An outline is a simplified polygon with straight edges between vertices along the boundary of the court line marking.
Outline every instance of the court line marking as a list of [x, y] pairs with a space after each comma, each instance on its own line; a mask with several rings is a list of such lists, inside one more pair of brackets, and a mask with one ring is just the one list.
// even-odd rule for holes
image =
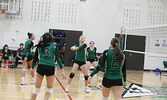
[[[51, 95], [52, 100], [55, 100], [54, 96], [53, 96], [53, 93]], [[44, 76], [45, 81], [47, 83], [46, 77]], [[56, 100], [57, 100], [57, 99]]]
[[[81, 80], [79, 78], [76, 74], [75, 77], [75, 78], [79, 80], [83, 85], [85, 83]], [[94, 93], [102, 99], [102, 96], [97, 93], [98, 92], [93, 91], [93, 93]], [[70, 70], [66, 69], [65, 70], [70, 73]], [[91, 91], [92, 91], [92, 90], [91, 89]]]
[[64, 87], [60, 81], [56, 76], [55, 74], [55, 77], [59, 84], [62, 88], [63, 90], [69, 98], [71, 100], [72, 100], [72, 98], [69, 93], [66, 92]]

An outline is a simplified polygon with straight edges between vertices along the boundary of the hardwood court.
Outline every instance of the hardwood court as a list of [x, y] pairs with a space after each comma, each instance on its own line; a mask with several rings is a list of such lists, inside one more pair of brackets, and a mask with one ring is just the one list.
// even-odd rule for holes
[[[33, 90], [34, 85], [30, 84], [31, 81], [31, 79], [30, 70], [27, 71], [27, 75], [26, 77], [27, 81], [29, 84], [24, 86], [20, 85], [21, 79], [21, 69], [8, 69], [8, 71], [6, 70], [0, 70], [0, 100], [30, 100], [30, 97]], [[74, 100], [101, 100], [101, 90], [93, 90], [90, 88], [89, 87], [90, 93], [85, 93], [83, 92], [84, 88], [83, 79], [83, 75], [79, 70], [77, 73], [75, 77], [72, 82], [70, 89], [69, 95], [64, 92], [63, 87], [66, 87], [67, 83], [67, 80], [63, 80], [61, 76], [61, 74], [59, 68], [57, 68], [56, 72], [56, 76], [60, 82], [61, 83], [58, 82], [55, 78], [54, 90], [50, 99], [51, 100], [70, 100], [69, 97], [73, 98], [71, 99]], [[144, 85], [154, 87], [167, 87], [167, 77], [165, 76], [156, 75], [155, 72], [145, 71], [127, 71], [127, 82], [129, 86], [132, 82], [133, 83]], [[128, 98], [122, 99], [125, 100], [167, 100], [167, 96], [142, 96], [144, 97]], [[38, 95], [37, 100], [42, 100], [46, 89], [46, 82], [44, 79], [43, 82], [40, 93]], [[96, 75], [95, 75], [90, 85], [93, 86], [97, 86], [101, 85], [101, 82], [97, 82], [96, 77]], [[66, 75], [69, 76], [69, 75], [71, 68], [66, 67], [65, 70]], [[111, 95], [109, 100], [113, 100], [113, 95]], [[62, 84], [63, 85], [62, 88], [60, 84]]]

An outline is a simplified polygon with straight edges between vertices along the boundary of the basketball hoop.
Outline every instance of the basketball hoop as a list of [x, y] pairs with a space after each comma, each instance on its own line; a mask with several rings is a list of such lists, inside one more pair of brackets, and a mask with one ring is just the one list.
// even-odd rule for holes
[[0, 9], [1, 13], [5, 13], [7, 10], [8, 9]]

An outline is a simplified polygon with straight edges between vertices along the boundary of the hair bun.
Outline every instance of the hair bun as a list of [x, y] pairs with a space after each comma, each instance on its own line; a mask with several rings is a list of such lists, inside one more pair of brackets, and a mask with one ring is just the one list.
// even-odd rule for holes
[[32, 34], [28, 32], [27, 36], [28, 34], [28, 36]]

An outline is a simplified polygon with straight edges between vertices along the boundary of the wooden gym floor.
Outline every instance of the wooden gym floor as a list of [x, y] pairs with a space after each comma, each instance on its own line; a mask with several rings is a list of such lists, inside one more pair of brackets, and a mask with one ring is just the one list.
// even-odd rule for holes
[[[28, 69], [26, 76], [26, 77], [28, 84], [29, 85], [23, 85], [25, 86], [20, 85], [21, 79], [21, 69], [9, 69], [7, 70], [0, 70], [0, 100], [30, 100], [31, 94], [33, 90], [34, 86], [35, 85], [30, 84], [31, 80], [30, 69]], [[55, 77], [54, 88], [54, 90], [51, 96], [50, 100], [101, 100], [101, 90], [96, 89], [98, 88], [93, 88], [95, 89], [94, 91], [91, 87], [90, 89], [89, 87], [90, 93], [84, 93], [83, 90], [84, 90], [83, 75], [79, 70], [73, 80], [71, 85], [69, 94], [66, 94], [63, 89], [64, 88], [65, 88], [67, 84], [67, 80], [63, 80], [61, 76], [61, 72], [60, 72], [59, 68], [56, 68], [56, 73], [57, 81]], [[165, 76], [161, 76], [157, 74], [154, 73], [156, 72], [144, 71], [127, 71], [127, 87], [132, 83], [134, 83], [149, 86], [153, 87], [157, 87], [161, 88], [162, 87], [167, 89], [167, 77]], [[147, 96], [128, 98], [123, 98], [123, 100], [167, 100], [167, 95], [153, 95], [151, 96]], [[46, 89], [46, 82], [44, 79], [43, 82], [40, 93], [38, 95], [37, 100], [42, 100]], [[100, 86], [102, 82], [98, 82], [97, 79], [96, 75], [95, 75], [90, 85], [93, 86]], [[65, 67], [65, 72], [68, 78], [71, 68]], [[112, 93], [111, 92], [110, 99], [110, 100], [114, 100], [113, 97]], [[101, 72], [100, 74], [102, 75], [103, 73]], [[166, 74], [167, 74], [167, 73], [163, 73]], [[72, 99], [69, 98], [71, 97]], [[62, 83], [62, 87], [61, 85]]]

